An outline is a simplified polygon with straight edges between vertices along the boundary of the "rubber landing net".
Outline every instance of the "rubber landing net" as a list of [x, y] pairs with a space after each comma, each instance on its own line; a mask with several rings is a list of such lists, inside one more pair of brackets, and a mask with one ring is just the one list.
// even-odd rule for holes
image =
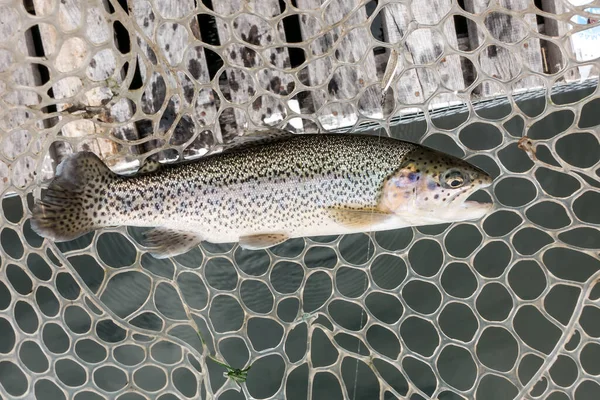
[[[600, 399], [600, 191], [600, 100], [598, 82], [600, 47], [600, 3], [582, 0], [421, 0], [417, 1], [279, 0], [4, 0], [0, 2], [0, 191], [2, 198], [0, 245], [0, 397], [6, 399], [174, 399], [178, 398], [263, 399], [584, 399]], [[140, 231], [125, 227], [102, 230], [61, 245], [42, 240], [29, 227], [30, 208], [60, 161], [70, 152], [92, 150], [117, 172], [133, 171], [149, 157], [163, 162], [198, 157], [239, 135], [270, 126], [296, 132], [369, 132], [421, 143], [462, 157], [492, 173], [496, 182], [482, 194], [497, 205], [482, 221], [344, 236], [293, 240], [266, 251], [244, 251], [236, 245], [202, 245], [183, 256], [158, 261], [140, 244]]]

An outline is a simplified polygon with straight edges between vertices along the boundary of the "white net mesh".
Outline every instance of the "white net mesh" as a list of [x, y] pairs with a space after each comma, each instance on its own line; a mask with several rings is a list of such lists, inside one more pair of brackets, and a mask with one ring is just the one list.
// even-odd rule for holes
[[[74, 399], [274, 398], [431, 399], [600, 399], [600, 230], [600, 117], [600, 96], [597, 89], [600, 48], [600, 4], [583, 0], [426, 0], [382, 1], [348, 0], [120, 0], [0, 0], [0, 135], [0, 191], [3, 195], [0, 240], [0, 398]], [[296, 132], [367, 131], [422, 143], [468, 159], [497, 177], [488, 193], [498, 206], [483, 221], [358, 235], [292, 240], [267, 251], [246, 251], [236, 245], [203, 245], [182, 256], [158, 261], [145, 252], [138, 230], [124, 227], [104, 230], [58, 245], [37, 237], [28, 220], [33, 199], [67, 153], [89, 148], [119, 172], [134, 169], [149, 156], [165, 161], [202, 156], [211, 147], [246, 131], [273, 125]]]

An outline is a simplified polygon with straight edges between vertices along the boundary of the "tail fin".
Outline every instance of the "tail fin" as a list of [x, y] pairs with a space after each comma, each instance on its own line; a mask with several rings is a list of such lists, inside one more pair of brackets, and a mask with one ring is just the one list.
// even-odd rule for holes
[[36, 203], [32, 212], [31, 227], [39, 235], [58, 242], [71, 240], [100, 227], [95, 225], [94, 211], [99, 195], [97, 190], [104, 187], [116, 175], [92, 152], [81, 152], [68, 156], [57, 168], [56, 175], [43, 195], [41, 200]]

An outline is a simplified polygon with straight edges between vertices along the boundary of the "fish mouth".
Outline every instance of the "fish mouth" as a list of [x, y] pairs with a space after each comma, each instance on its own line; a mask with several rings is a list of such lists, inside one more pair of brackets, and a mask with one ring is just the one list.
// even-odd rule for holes
[[[481, 189], [487, 188], [491, 184], [484, 184], [486, 185], [481, 185], [478, 189], [470, 193], [460, 205], [461, 209], [470, 211], [469, 213], [477, 214], [482, 216], [486, 214], [494, 208], [494, 204], [487, 192]], [[466, 194], [467, 190], [464, 194], [460, 194], [456, 197]]]
[[469, 201], [465, 201], [456, 211], [457, 221], [464, 220], [478, 220], [489, 214], [493, 208], [494, 204], [490, 202]]
[[481, 190], [490, 186], [491, 182], [487, 182], [478, 186], [476, 190], [472, 190], [472, 188], [470, 188], [463, 190], [454, 196], [451, 202], [454, 203], [459, 202], [461, 198], [464, 199], [460, 204], [461, 209], [477, 210], [481, 212], [486, 211], [486, 212], [492, 209], [494, 205], [490, 197], [485, 190]]
[[434, 210], [435, 214], [439, 221], [451, 222], [457, 222], [479, 220], [488, 214], [493, 209], [494, 205], [492, 202], [488, 202], [473, 200], [469, 199], [461, 202], [456, 201], [442, 209]]
[[470, 201], [466, 201], [461, 204], [461, 208], [468, 209], [473, 209], [490, 210], [493, 208], [494, 204], [491, 202]]

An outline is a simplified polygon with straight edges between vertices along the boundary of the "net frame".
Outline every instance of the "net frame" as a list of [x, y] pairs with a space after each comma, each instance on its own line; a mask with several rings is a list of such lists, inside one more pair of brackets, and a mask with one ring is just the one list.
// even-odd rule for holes
[[[590, 209], [599, 188], [598, 155], [581, 153], [581, 161], [561, 149], [560, 141], [575, 135], [598, 136], [598, 121], [589, 126], [582, 116], [598, 108], [598, 54], [590, 44], [598, 38], [596, 2], [541, 1], [541, 6], [525, 1], [430, 1], [430, 10], [415, 2], [317, 1], [129, 2], [127, 9], [112, 1], [87, 2], [9, 1], [2, 5], [0, 36], [3, 114], [0, 118], [3, 207], [0, 280], [4, 307], [0, 307], [5, 342], [0, 363], [0, 393], [7, 398], [105, 398], [160, 398], [179, 397], [226, 398], [239, 389], [246, 398], [293, 397], [297, 381], [305, 382], [307, 397], [320, 398], [327, 390], [348, 398], [370, 398], [376, 386], [379, 398], [486, 398], [490, 392], [505, 391], [507, 398], [585, 398], [599, 392], [597, 363], [583, 362], [600, 347], [594, 316], [598, 314], [598, 217]], [[244, 132], [273, 125], [295, 131], [366, 131], [416, 141], [495, 167], [497, 178], [489, 194], [499, 206], [492, 216], [478, 222], [399, 231], [391, 238], [373, 233], [338, 238], [297, 240], [254, 257], [235, 246], [204, 245], [161, 266], [149, 263], [137, 231], [121, 227], [98, 232], [61, 246], [36, 238], [27, 221], [32, 202], [64, 154], [86, 148], [97, 153], [117, 172], [133, 171], [149, 156], [164, 162], [203, 156], [207, 150]], [[523, 298], [509, 276], [527, 261], [537, 265], [546, 284], [534, 299]], [[477, 288], [465, 298], [451, 295], [441, 282], [451, 265], [470, 264]], [[470, 312], [478, 325], [469, 341], [444, 333], [445, 311], [454, 304]], [[477, 256], [497, 242], [509, 249], [511, 257], [497, 277], [477, 269]], [[477, 351], [490, 337], [505, 340], [507, 350], [517, 348], [517, 356], [506, 371]], [[476, 369], [471, 386], [440, 368], [448, 353]], [[385, 322], [366, 303], [374, 293], [405, 310], [394, 322]], [[479, 302], [505, 292], [513, 303], [504, 317], [488, 318]], [[438, 345], [416, 346], [401, 328], [434, 326]], [[531, 211], [550, 202], [565, 214], [570, 223], [554, 228]], [[283, 264], [289, 270], [303, 270], [297, 289], [278, 289], [277, 272]], [[391, 289], [376, 272], [402, 262], [406, 276]], [[431, 313], [411, 292], [434, 287], [441, 299]], [[530, 337], [533, 328], [517, 331], [525, 319], [537, 321], [555, 341]], [[438, 250], [443, 254], [436, 271], [428, 271], [417, 256]], [[272, 301], [268, 312], [248, 299], [245, 284]], [[489, 221], [515, 214], [521, 221], [506, 232], [493, 233], [503, 224]], [[394, 334], [399, 351], [378, 347], [368, 332], [382, 339]], [[298, 20], [301, 42], [284, 41], [293, 31], [287, 18]], [[572, 312], [564, 318], [551, 303], [574, 301]], [[467, 20], [467, 39], [458, 36], [454, 16]], [[272, 333], [279, 341], [256, 342], [256, 329]], [[279, 309], [296, 300], [300, 305], [292, 319]], [[509, 107], [506, 116], [490, 118], [486, 111]], [[467, 254], [448, 244], [462, 240], [472, 252]], [[515, 189], [533, 191], [533, 197], [506, 194]], [[574, 115], [565, 129], [551, 126], [567, 119], [565, 112]], [[302, 356], [291, 361], [292, 337]], [[383, 35], [376, 41], [372, 27], [378, 19]], [[229, 279], [214, 278], [217, 270], [228, 270]], [[531, 160], [531, 166], [517, 157], [516, 147]], [[473, 125], [486, 133], [483, 138], [473, 137]], [[319, 265], [314, 249], [327, 249]], [[573, 272], [560, 266], [566, 263], [583, 266]], [[305, 55], [298, 65], [291, 47]], [[120, 259], [107, 250], [125, 248]], [[406, 236], [404, 247], [389, 246]], [[542, 102], [541, 112], [529, 105]], [[380, 340], [393, 347], [394, 339]]]

